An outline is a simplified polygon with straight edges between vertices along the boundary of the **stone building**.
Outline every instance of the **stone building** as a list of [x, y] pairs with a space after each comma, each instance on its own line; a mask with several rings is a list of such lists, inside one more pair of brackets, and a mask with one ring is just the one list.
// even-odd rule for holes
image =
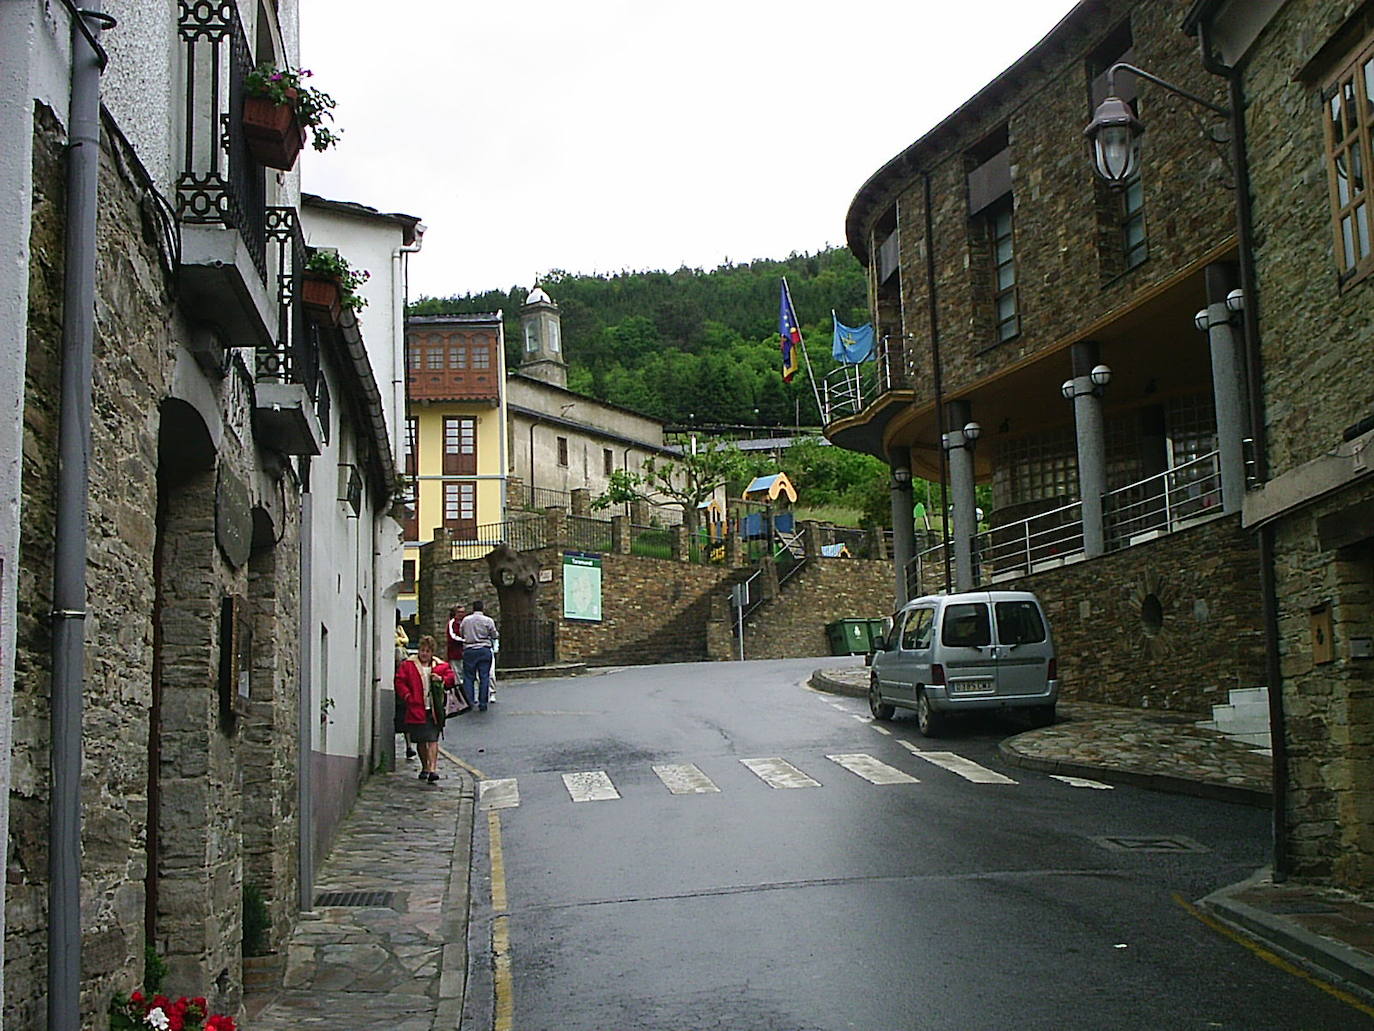
[[3, 1021], [14, 1027], [100, 1027], [112, 993], [139, 985], [148, 945], [166, 961], [168, 993], [207, 996], [214, 1010], [239, 1015], [244, 884], [254, 883], [267, 901], [270, 945], [281, 941], [309, 892], [315, 824], [308, 790], [322, 671], [308, 648], [319, 632], [301, 566], [322, 513], [366, 520], [367, 532], [339, 531], [334, 559], [361, 572], [350, 590], [347, 622], [329, 642], [331, 691], [361, 717], [371, 714], [376, 658], [366, 633], [355, 642], [355, 597], [375, 607], [374, 525], [396, 488], [381, 396], [356, 317], [344, 312], [306, 316], [302, 289], [307, 251], [296, 170], [266, 168], [242, 122], [244, 75], [257, 63], [295, 67], [298, 32], [295, 0], [207, 4], [110, 2], [107, 17], [37, 0], [0, 4], [0, 249], [13, 259], [0, 264], [3, 465], [0, 469], [0, 778], [7, 795]]
[[[1264, 685], [1258, 550], [1240, 521], [1245, 478], [1239, 349], [1228, 321], [1219, 318], [1206, 337], [1194, 325], [1195, 312], [1223, 301], [1237, 281], [1232, 176], [1225, 148], [1200, 135], [1198, 121], [1177, 96], [1127, 72], [1109, 84], [1107, 70], [1120, 60], [1136, 64], [1220, 106], [1225, 86], [1199, 65], [1195, 40], [1182, 29], [1187, 2], [1106, 0], [1078, 4], [1013, 66], [872, 175], [860, 188], [847, 214], [848, 244], [867, 268], [873, 318], [880, 344], [876, 361], [860, 367], [857, 389], [825, 411], [825, 434], [835, 444], [881, 457], [891, 466], [897, 603], [917, 593], [992, 584], [1036, 589], [1054, 616], [1065, 697], [1206, 713], [1233, 689]], [[1112, 190], [1096, 178], [1082, 131], [1111, 85], [1150, 133], [1137, 170], [1124, 189]], [[943, 484], [953, 513], [949, 544], [916, 551], [911, 488], [913, 474]], [[990, 529], [979, 533], [974, 483], [991, 484]]]
[[1266, 574], [1266, 609], [1272, 614], [1271, 681], [1282, 686], [1271, 700], [1276, 762], [1277, 867], [1287, 872], [1368, 892], [1374, 889], [1374, 526], [1374, 276], [1371, 216], [1374, 200], [1364, 171], [1374, 160], [1374, 4], [1352, 0], [1228, 4], [1199, 0], [1189, 13], [1187, 28], [1198, 35], [1213, 71], [1230, 83], [1229, 105], [1243, 115], [1253, 283], [1245, 308], [1255, 314], [1251, 381], [1257, 482], [1244, 501], [1244, 526], [1258, 537]]

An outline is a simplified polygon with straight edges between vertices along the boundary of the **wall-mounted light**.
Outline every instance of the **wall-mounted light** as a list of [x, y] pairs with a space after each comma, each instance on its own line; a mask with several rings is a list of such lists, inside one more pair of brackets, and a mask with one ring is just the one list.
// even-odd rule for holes
[[977, 440], [981, 434], [981, 426], [976, 422], [971, 421], [962, 428], [962, 433], [966, 441], [971, 443]]
[[1110, 383], [1112, 376], [1112, 370], [1104, 364], [1099, 364], [1091, 370], [1086, 378], [1091, 384], [1088, 389], [1080, 391], [1078, 387], [1079, 379], [1069, 379], [1064, 381], [1061, 386], [1061, 394], [1067, 400], [1072, 400], [1081, 394], [1090, 394], [1101, 397], [1105, 388]]
[[1072, 400], [1075, 395], [1075, 386], [1072, 378], [1064, 381], [1061, 387], [1061, 395], [1067, 400]]
[[1112, 372], [1110, 368], [1104, 364], [1099, 364], [1092, 369], [1090, 373], [1091, 380], [1096, 387], [1105, 387], [1110, 381], [1112, 376]]
[[1225, 299], [1225, 303], [1228, 310], [1233, 313], [1240, 313], [1244, 311], [1245, 305], [1245, 297], [1243, 289], [1237, 288], [1229, 291]]
[[1208, 332], [1211, 325], [1210, 314], [1208, 309], [1204, 308], [1199, 310], [1194, 317], [1194, 323], [1196, 328], [1201, 332]]

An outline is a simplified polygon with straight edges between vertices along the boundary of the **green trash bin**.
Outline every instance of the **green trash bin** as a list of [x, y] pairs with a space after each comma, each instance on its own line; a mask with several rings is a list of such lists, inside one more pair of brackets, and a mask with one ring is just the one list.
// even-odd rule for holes
[[841, 655], [865, 654], [870, 650], [871, 644], [868, 625], [869, 621], [861, 619], [843, 619], [828, 624], [826, 628], [832, 655]]
[[885, 619], [871, 619], [867, 621], [870, 651], [876, 651], [881, 647], [885, 639]]

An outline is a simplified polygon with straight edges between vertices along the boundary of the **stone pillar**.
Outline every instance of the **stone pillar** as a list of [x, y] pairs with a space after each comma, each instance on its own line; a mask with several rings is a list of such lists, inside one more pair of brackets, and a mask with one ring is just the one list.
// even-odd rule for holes
[[560, 507], [549, 507], [544, 510], [548, 545], [558, 547], [566, 545], [568, 540], [567, 527], [567, 511]]
[[802, 524], [802, 540], [805, 553], [808, 557], [820, 557], [822, 553], [822, 535], [819, 522], [814, 520], [804, 520]]
[[1071, 346], [1072, 377], [1070, 381], [1075, 423], [1084, 553], [1088, 559], [1105, 553], [1105, 535], [1103, 497], [1107, 489], [1106, 478], [1105, 439], [1101, 396], [1103, 388], [1093, 383], [1090, 372], [1100, 363], [1100, 347], [1095, 341], [1081, 341]]
[[680, 524], [671, 528], [671, 560], [682, 562], [689, 561], [690, 557], [689, 538], [685, 527]]
[[760, 563], [760, 580], [762, 595], [765, 600], [770, 600], [776, 598], [780, 590], [779, 580], [776, 565], [772, 557], [762, 559]]
[[1208, 306], [1205, 310], [1212, 370], [1223, 509], [1228, 514], [1240, 511], [1245, 491], [1244, 445], [1246, 418], [1238, 335], [1232, 322], [1233, 315], [1226, 306], [1225, 297], [1238, 283], [1235, 266], [1229, 263], [1215, 263], [1204, 269]]
[[972, 590], [977, 583], [973, 563], [973, 545], [977, 530], [977, 523], [973, 450], [974, 442], [965, 435], [963, 428], [972, 422], [970, 402], [957, 400], [947, 403], [947, 424], [950, 428], [943, 443], [948, 455], [952, 513], [952, 537], [956, 592]]
[[910, 449], [906, 447], [894, 447], [889, 454], [891, 477], [889, 484], [893, 530], [893, 557], [895, 575], [894, 594], [894, 612], [910, 599], [907, 570], [915, 554], [914, 545], [914, 520], [912, 486], [912, 474], [910, 466]]
[[630, 519], [633, 525], [648, 527], [651, 523], [651, 515], [652, 507], [648, 502], [641, 500], [635, 500], [630, 503]]
[[886, 535], [880, 527], [872, 527], [867, 530], [869, 556], [878, 560], [885, 560], [889, 558], [887, 551], [887, 540]]
[[744, 548], [744, 542], [739, 533], [731, 526], [727, 526], [727, 535], [725, 540], [726, 548], [726, 562], [732, 567], [739, 567], [745, 565]]
[[611, 528], [612, 552], [619, 554], [629, 554], [631, 550], [632, 537], [629, 528], [628, 516], [620, 515], [611, 516]]
[[590, 507], [591, 493], [587, 487], [573, 489], [570, 493], [571, 514], [578, 516], [588, 516], [592, 513]]

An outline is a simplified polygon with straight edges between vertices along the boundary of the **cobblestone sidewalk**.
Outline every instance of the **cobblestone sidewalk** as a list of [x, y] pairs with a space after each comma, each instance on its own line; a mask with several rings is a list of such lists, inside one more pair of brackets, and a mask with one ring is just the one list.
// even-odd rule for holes
[[[466, 974], [466, 938], [471, 840], [475, 787], [468, 774], [446, 761], [440, 766], [445, 779], [432, 786], [417, 782], [414, 768], [372, 776], [365, 784], [318, 877], [315, 889], [317, 908], [302, 914], [289, 942], [283, 986], [249, 1022], [254, 1031], [288, 1031], [324, 1027], [363, 1031], [420, 1031], [458, 1027]], [[390, 898], [348, 898], [345, 905], [320, 905], [320, 897], [332, 893], [393, 893]]]

